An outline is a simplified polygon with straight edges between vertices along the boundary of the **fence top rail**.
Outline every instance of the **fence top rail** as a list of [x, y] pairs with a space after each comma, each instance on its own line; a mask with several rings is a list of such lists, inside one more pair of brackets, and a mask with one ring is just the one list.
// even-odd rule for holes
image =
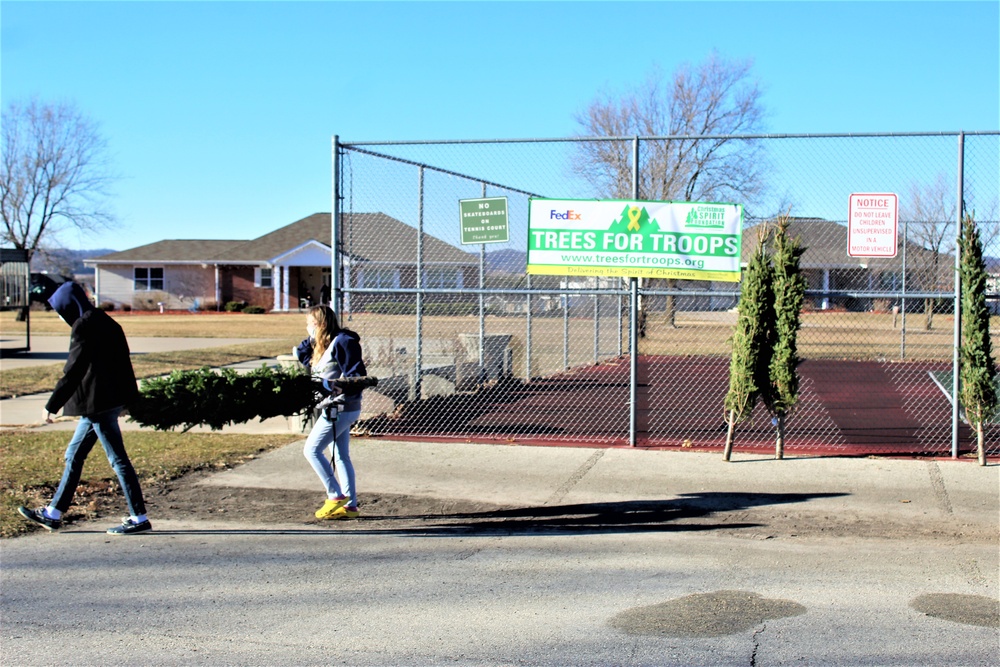
[[486, 185], [525, 195], [531, 197], [541, 197], [543, 196], [509, 186], [497, 183], [470, 175], [415, 161], [393, 156], [383, 154], [372, 151], [341, 144], [346, 149], [380, 158], [411, 165], [452, 176], [469, 180]]
[[954, 131], [904, 132], [807, 133], [787, 133], [696, 135], [661, 135], [606, 136], [543, 138], [444, 139], [440, 140], [386, 140], [340, 141], [339, 145], [344, 148], [352, 148], [362, 146], [475, 144], [540, 143], [627, 141], [673, 140], [770, 139], [860, 138], [938, 137], [979, 136], [1000, 136], [1000, 130], [985, 130], [969, 131], [960, 130]]
[[[609, 296], [628, 296], [631, 291], [627, 288], [566, 288], [554, 287], [520, 288], [396, 288], [390, 289], [370, 287], [346, 287], [341, 290], [345, 293], [391, 295], [439, 294], [454, 295], [510, 295], [533, 296], [555, 295], [572, 296], [588, 295]], [[865, 290], [837, 290], [807, 289], [804, 296], [813, 297], [907, 300], [932, 299], [953, 299], [953, 292], [916, 291], [912, 292]], [[740, 297], [740, 290], [737, 286], [730, 289], [659, 289], [639, 288], [637, 293], [647, 296], [703, 297]], [[987, 293], [983, 295], [989, 300], [1000, 300], [1000, 293]]]

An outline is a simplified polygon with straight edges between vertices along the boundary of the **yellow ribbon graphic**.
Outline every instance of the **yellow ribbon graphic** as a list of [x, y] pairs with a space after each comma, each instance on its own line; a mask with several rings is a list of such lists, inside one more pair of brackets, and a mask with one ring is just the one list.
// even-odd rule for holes
[[640, 209], [637, 207], [631, 207], [628, 212], [628, 216], [630, 221], [627, 227], [627, 231], [639, 231], [640, 227], [639, 224], [639, 220], [641, 213]]

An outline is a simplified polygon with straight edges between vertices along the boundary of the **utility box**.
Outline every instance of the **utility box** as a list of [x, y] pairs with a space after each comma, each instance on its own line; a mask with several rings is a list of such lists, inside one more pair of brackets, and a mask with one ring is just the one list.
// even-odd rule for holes
[[0, 248], [0, 312], [14, 312], [13, 316], [4, 315], [2, 331], [0, 335], [0, 353], [4, 354], [30, 351], [30, 274], [28, 252], [22, 249]]
[[[482, 363], [481, 372], [483, 381], [495, 380], [499, 377], [511, 376], [512, 370], [512, 350], [511, 345], [513, 336], [509, 334], [486, 334], [483, 339]], [[467, 352], [469, 361], [480, 360], [480, 338], [478, 334], [459, 333], [459, 340]]]

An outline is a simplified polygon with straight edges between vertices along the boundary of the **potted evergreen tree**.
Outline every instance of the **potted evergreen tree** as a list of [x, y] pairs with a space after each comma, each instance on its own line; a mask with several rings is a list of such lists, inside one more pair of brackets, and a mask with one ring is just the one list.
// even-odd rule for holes
[[768, 371], [771, 359], [774, 315], [773, 292], [773, 269], [767, 251], [767, 238], [769, 234], [766, 226], [762, 226], [757, 244], [742, 280], [736, 326], [732, 339], [729, 389], [725, 399], [725, 407], [727, 419], [727, 433], [724, 451], [724, 460], [730, 461], [736, 424], [748, 420], [761, 393], [769, 390]]
[[773, 278], [774, 312], [773, 352], [770, 360], [768, 377], [770, 389], [763, 394], [766, 407], [774, 420], [776, 431], [775, 459], [783, 459], [785, 420], [798, 402], [799, 379], [797, 371], [800, 360], [797, 353], [797, 335], [801, 322], [801, 311], [804, 300], [806, 281], [800, 270], [800, 260], [804, 250], [798, 238], [792, 239], [788, 233], [789, 217], [781, 216], [778, 220], [773, 240]]
[[959, 373], [960, 383], [959, 397], [967, 420], [975, 430], [977, 438], [977, 452], [979, 464], [985, 466], [984, 424], [990, 420], [997, 407], [998, 400], [995, 382], [996, 372], [989, 331], [989, 314], [985, 298], [987, 276], [978, 229], [971, 214], [964, 216], [961, 240], [960, 278], [961, 282], [961, 345], [959, 357], [960, 365]]

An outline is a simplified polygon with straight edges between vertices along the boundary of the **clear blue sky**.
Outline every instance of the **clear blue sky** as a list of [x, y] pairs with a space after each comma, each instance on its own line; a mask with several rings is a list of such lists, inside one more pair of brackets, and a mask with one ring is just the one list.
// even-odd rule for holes
[[714, 48], [729, 58], [754, 58], [754, 72], [764, 86], [771, 133], [997, 130], [1000, 125], [1000, 12], [999, 2], [400, 2], [26, 2], [2, 0], [1, 96], [4, 108], [13, 99], [71, 100], [101, 125], [120, 176], [113, 203], [121, 227], [100, 235], [64, 237], [65, 247], [123, 249], [167, 238], [253, 238], [314, 212], [331, 210], [330, 138], [337, 133], [344, 141], [568, 137], [581, 131], [573, 119], [601, 89], [620, 90], [640, 83], [656, 64], [669, 74], [682, 62], [699, 62]]

